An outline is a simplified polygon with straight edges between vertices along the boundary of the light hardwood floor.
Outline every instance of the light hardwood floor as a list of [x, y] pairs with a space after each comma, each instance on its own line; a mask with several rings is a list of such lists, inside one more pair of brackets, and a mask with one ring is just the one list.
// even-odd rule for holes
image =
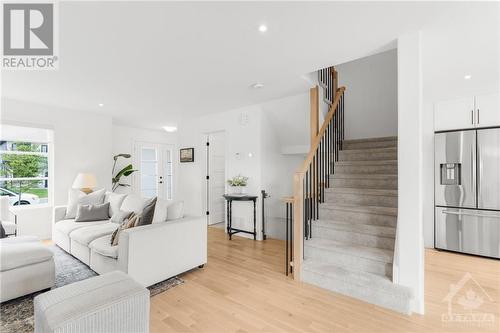
[[[406, 316], [338, 294], [292, 280], [283, 274], [284, 260], [284, 242], [270, 239], [262, 243], [234, 236], [232, 242], [227, 239], [222, 229], [208, 228], [208, 264], [202, 269], [196, 269], [181, 276], [185, 283], [151, 298], [151, 332], [442, 332], [500, 332], [500, 261], [431, 250], [427, 250], [425, 284], [426, 316], [416, 315]], [[440, 317], [448, 311], [448, 304], [442, 300], [449, 293], [450, 285], [457, 283], [469, 271], [488, 295], [483, 294], [479, 288], [470, 280], [463, 289], [474, 291], [483, 298], [483, 303], [476, 311], [493, 314], [495, 322], [488, 327], [468, 326], [462, 323], [446, 327]], [[457, 304], [458, 300], [454, 298], [453, 307], [455, 312], [464, 313], [463, 307]]]

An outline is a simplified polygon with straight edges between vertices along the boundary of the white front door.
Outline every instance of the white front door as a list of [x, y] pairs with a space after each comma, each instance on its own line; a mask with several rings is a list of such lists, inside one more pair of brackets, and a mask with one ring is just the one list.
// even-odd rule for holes
[[138, 190], [141, 196], [150, 198], [155, 196], [169, 200], [173, 200], [173, 147], [168, 145], [152, 143], [137, 142], [136, 145], [137, 166], [139, 171], [138, 184]]
[[207, 169], [207, 205], [209, 214], [208, 217], [208, 224], [210, 225], [220, 223], [225, 221], [225, 204], [223, 196], [225, 192], [225, 132], [216, 132], [208, 134], [207, 141], [209, 144], [207, 147], [208, 152]]

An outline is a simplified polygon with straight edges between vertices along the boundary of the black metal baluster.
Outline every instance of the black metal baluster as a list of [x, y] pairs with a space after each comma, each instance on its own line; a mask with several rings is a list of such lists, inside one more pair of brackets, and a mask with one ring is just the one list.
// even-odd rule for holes
[[309, 175], [310, 179], [309, 184], [309, 204], [310, 208], [309, 213], [310, 211], [309, 222], [309, 226], [308, 224], [309, 230], [309, 238], [313, 237], [312, 236], [311, 230], [312, 220], [312, 211], [313, 207], [312, 196], [313, 196], [312, 189], [313, 178], [312, 173], [312, 164], [310, 164], [309, 167]]
[[288, 276], [289, 270], [289, 245], [289, 203], [287, 202], [285, 202], [286, 206], [286, 248], [285, 253], [286, 251], [285, 260], [285, 270], [286, 276]]

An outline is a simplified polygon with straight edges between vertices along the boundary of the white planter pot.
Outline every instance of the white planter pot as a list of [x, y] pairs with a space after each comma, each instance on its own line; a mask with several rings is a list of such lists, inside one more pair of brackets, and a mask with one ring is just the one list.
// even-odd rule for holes
[[233, 194], [245, 194], [246, 192], [246, 186], [231, 186], [231, 190]]

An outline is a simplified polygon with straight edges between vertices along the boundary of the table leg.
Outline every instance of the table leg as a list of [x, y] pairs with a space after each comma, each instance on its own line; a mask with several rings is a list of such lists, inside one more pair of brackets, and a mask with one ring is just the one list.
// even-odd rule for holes
[[226, 228], [227, 233], [229, 234], [230, 230], [230, 219], [229, 206], [229, 202], [231, 201], [227, 200], [226, 203], [226, 213], [227, 217], [226, 222], [227, 223]]
[[232, 201], [233, 200], [229, 201], [229, 239], [232, 240]]
[[254, 231], [253, 229], [254, 235], [254, 240], [256, 240], [256, 233], [257, 235], [256, 230], [256, 200], [253, 200], [253, 221]]

